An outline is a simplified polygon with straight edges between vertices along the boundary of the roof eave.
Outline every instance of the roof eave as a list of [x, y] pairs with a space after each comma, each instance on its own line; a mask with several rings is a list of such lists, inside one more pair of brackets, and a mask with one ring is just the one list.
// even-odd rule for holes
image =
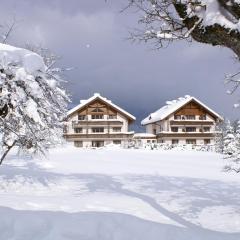
[[[173, 114], [178, 110], [184, 106], [188, 103], [193, 100], [195, 101], [206, 109], [214, 115], [214, 116], [222, 121], [225, 119], [214, 111], [199, 100], [194, 97], [192, 97], [187, 100], [189, 101], [187, 101], [180, 106], [176, 109], [164, 116], [164, 117], [156, 119], [151, 121], [151, 120], [149, 121], [148, 119], [151, 115], [151, 113], [148, 117], [141, 121], [141, 125], [143, 126], [154, 123], [160, 121], [164, 120], [172, 114]], [[144, 121], [148, 121], [147, 123], [144, 123]]]
[[[99, 95], [91, 97], [87, 101], [86, 99], [86, 103], [80, 104], [78, 105], [68, 112], [67, 117], [69, 117], [84, 107], [97, 99], [99, 99], [106, 103], [107, 104], [111, 106], [115, 109], [120, 112], [125, 116], [131, 121], [132, 121], [132, 122], [136, 120], [136, 117], [132, 115], [126, 111], [119, 107], [113, 103], [106, 100], [106, 99]], [[76, 109], [73, 111], [71, 110]]]

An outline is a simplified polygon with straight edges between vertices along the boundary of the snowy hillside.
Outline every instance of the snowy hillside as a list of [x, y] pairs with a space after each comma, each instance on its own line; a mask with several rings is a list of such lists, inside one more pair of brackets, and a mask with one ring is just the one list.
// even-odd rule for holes
[[0, 240], [61, 240], [66, 239], [87, 240], [157, 240], [161, 239], [176, 240], [236, 240], [240, 239], [240, 210], [239, 206], [240, 198], [240, 175], [222, 172], [223, 162], [220, 155], [213, 153], [182, 151], [163, 151], [110, 149], [89, 150], [79, 149], [68, 146], [50, 151], [49, 159], [35, 159], [25, 158], [20, 160], [13, 155], [9, 155], [0, 170]]

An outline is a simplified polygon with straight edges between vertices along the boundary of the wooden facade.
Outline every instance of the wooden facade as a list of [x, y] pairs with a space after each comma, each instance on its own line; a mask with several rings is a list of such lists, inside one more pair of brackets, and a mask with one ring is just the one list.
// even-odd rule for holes
[[174, 126], [178, 125], [179, 126], [200, 126], [198, 125], [203, 126], [214, 125], [214, 122], [212, 121], [202, 120], [200, 121], [196, 120], [192, 121], [186, 120], [182, 121], [184, 120], [178, 121], [174, 120], [170, 120], [170, 125]]
[[64, 137], [69, 141], [73, 141], [75, 146], [103, 146], [110, 143], [114, 143], [121, 144], [126, 141], [133, 137], [133, 132], [129, 132], [129, 125], [136, 119], [133, 116], [117, 106], [110, 101], [104, 98], [97, 94], [82, 103], [77, 107], [70, 111], [67, 120], [64, 133]]
[[[192, 97], [186, 103], [180, 106], [173, 111], [168, 111], [168, 114], [164, 117], [146, 124], [146, 132], [151, 134], [155, 134], [158, 142], [172, 144], [176, 144], [176, 142], [180, 144], [187, 144], [191, 143], [200, 144], [214, 144], [215, 140], [214, 140], [217, 133], [215, 127], [217, 122], [222, 120], [222, 118], [210, 109], [203, 104], [202, 104], [197, 100]], [[145, 119], [151, 120], [151, 116]], [[175, 100], [172, 104], [177, 103]]]
[[177, 116], [193, 116], [191, 115], [198, 116], [204, 116], [208, 114], [209, 115], [216, 120], [216, 116], [215, 116], [209, 111], [204, 107], [200, 105], [200, 104], [193, 100], [192, 101], [185, 105], [179, 109], [174, 113]]

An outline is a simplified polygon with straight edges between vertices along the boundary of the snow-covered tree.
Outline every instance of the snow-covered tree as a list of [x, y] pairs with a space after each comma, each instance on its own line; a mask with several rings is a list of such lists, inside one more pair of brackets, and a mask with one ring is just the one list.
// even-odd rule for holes
[[224, 146], [223, 151], [224, 155], [231, 157], [235, 151], [235, 136], [233, 128], [230, 121], [228, 119], [226, 127], [226, 136], [224, 138], [224, 142], [223, 140]]
[[238, 173], [240, 172], [240, 121], [238, 121], [238, 125], [235, 133], [235, 142], [234, 140], [235, 147], [235, 151], [233, 155], [230, 159], [230, 162], [228, 166], [229, 170], [232, 170]]
[[240, 17], [240, 0], [128, 0], [129, 4], [128, 7], [138, 10], [140, 13], [139, 22], [143, 27], [132, 35], [133, 39], [137, 39], [145, 41], [153, 41], [157, 47], [161, 47], [175, 40], [187, 39], [191, 38], [198, 42], [221, 46], [229, 48], [240, 58], [240, 25], [239, 21]]
[[46, 59], [44, 59], [38, 54], [28, 50], [4, 44], [0, 44], [0, 145], [2, 156], [0, 160], [0, 165], [13, 146], [17, 146], [21, 149], [33, 152], [40, 152], [44, 153], [47, 148], [60, 140], [62, 132], [62, 125], [61, 121], [65, 116], [67, 109], [68, 97], [64, 90], [61, 88], [60, 83], [59, 69], [54, 68], [50, 65], [46, 64]]
[[[138, 15], [139, 28], [131, 32], [130, 37], [133, 41], [151, 42], [157, 49], [167, 46], [173, 41], [184, 40], [194, 40], [201, 43], [230, 48], [235, 54], [238, 61], [240, 58], [240, 0], [127, 0], [128, 4], [126, 9], [133, 9]], [[240, 86], [240, 71], [232, 74], [227, 74], [225, 82], [231, 84], [231, 89], [228, 93], [232, 93]], [[240, 107], [240, 103], [235, 105]]]
[[224, 145], [223, 150], [224, 158], [228, 161], [225, 167], [225, 170], [233, 170], [237, 172], [240, 172], [240, 127], [240, 122], [239, 120], [238, 125], [236, 131], [234, 131], [234, 129], [229, 120], [226, 127], [226, 135], [224, 138]]
[[216, 125], [216, 129], [214, 130], [216, 130], [215, 141], [215, 148], [216, 152], [223, 153], [224, 145], [224, 140], [227, 133], [227, 127], [229, 124], [229, 120], [228, 122], [225, 118], [223, 121], [219, 121]]

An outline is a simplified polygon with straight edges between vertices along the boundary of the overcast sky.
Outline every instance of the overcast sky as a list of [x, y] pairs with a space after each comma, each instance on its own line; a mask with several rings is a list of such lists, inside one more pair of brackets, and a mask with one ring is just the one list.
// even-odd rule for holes
[[171, 100], [187, 94], [198, 98], [221, 114], [232, 119], [237, 118], [240, 110], [233, 109], [233, 105], [238, 99], [237, 94], [230, 96], [226, 94], [227, 88], [224, 84], [224, 74], [238, 70], [238, 65], [233, 59], [233, 54], [229, 50], [200, 44], [183, 42], [173, 44], [168, 48], [155, 51], [151, 50], [151, 46], [143, 44], [134, 44], [126, 40], [129, 30], [136, 26], [136, 16], [131, 12], [119, 13], [126, 0], [109, 0], [106, 4], [105, 0], [1, 0], [0, 21], [3, 24], [9, 23], [14, 15], [20, 22], [8, 42], [22, 47], [26, 43], [35, 43], [47, 47], [62, 57], [59, 66], [76, 67], [73, 71], [67, 73], [68, 83], [66, 87], [72, 96], [73, 105], [77, 105], [80, 99], [85, 99], [91, 96], [94, 92], [98, 92], [132, 113], [140, 120], [151, 112], [161, 107], [167, 100]]

